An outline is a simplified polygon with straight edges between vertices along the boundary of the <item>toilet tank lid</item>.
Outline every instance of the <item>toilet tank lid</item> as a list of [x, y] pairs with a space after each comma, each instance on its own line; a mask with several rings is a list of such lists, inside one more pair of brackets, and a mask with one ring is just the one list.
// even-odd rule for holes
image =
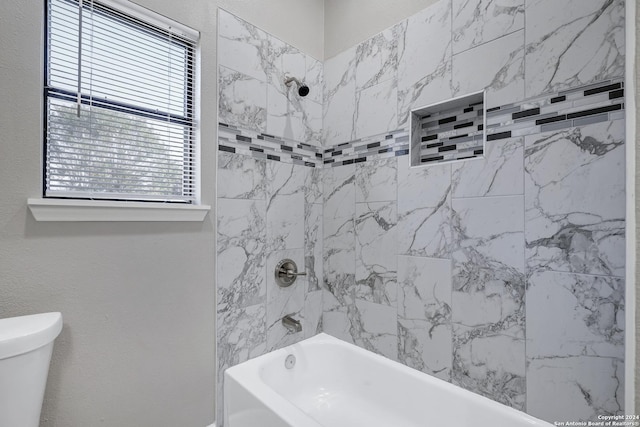
[[61, 313], [56, 312], [31, 315], [0, 319], [0, 360], [26, 353], [46, 345], [54, 340], [59, 334], [62, 328], [62, 318]]

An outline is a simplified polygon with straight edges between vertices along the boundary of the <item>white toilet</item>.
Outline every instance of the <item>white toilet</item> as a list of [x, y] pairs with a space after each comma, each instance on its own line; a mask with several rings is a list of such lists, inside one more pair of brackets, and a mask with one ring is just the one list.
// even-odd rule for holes
[[62, 318], [61, 313], [45, 313], [40, 314], [0, 319], [0, 427], [38, 427], [54, 340], [59, 334], [62, 328]]

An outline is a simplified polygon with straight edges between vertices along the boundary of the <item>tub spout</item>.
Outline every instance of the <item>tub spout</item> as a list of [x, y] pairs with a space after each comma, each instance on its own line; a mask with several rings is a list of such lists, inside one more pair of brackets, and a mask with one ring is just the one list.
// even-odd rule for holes
[[293, 333], [297, 333], [302, 331], [302, 327], [300, 321], [297, 320], [292, 317], [292, 315], [287, 315], [282, 318], [282, 323], [289, 331]]

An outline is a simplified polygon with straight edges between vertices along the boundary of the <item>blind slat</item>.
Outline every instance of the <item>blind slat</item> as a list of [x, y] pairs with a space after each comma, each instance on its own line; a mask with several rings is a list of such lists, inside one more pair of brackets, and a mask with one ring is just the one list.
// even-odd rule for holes
[[[142, 64], [146, 64], [151, 68], [156, 67], [167, 68], [167, 62], [166, 60], [167, 52], [163, 51], [159, 52], [155, 57], [146, 55], [141, 57], [135, 56], [132, 50], [128, 50], [117, 45], [109, 44], [109, 39], [94, 39], [91, 47], [88, 53], [89, 57], [91, 56], [91, 50], [104, 53], [109, 52], [115, 54], [122, 54], [134, 59]], [[52, 39], [52, 43], [56, 45], [56, 48], [63, 52], [67, 50], [72, 54], [76, 54], [78, 34], [76, 33], [60, 32]], [[183, 55], [174, 58], [172, 62], [175, 64], [183, 64], [185, 67], [194, 65], [194, 52], [188, 51]], [[145, 50], [142, 46], [139, 50]], [[82, 37], [87, 37], [84, 33]]]
[[65, 152], [63, 153], [48, 153], [48, 158], [50, 165], [70, 166], [76, 163], [82, 163], [84, 168], [106, 169], [113, 170], [119, 169], [126, 170], [146, 170], [150, 172], [158, 171], [158, 173], [165, 172], [168, 174], [174, 174], [178, 171], [181, 175], [185, 166], [195, 166], [194, 162], [184, 162], [178, 159], [162, 161], [155, 161], [145, 160], [144, 158], [138, 159], [125, 160], [120, 157], [112, 157], [93, 155], [90, 157], [71, 152]]
[[[111, 145], [108, 140], [96, 140], [89, 142], [82, 140], [72, 136], [73, 140], [69, 140], [69, 134], [49, 132], [48, 134], [53, 145], [49, 146], [58, 147], [58, 146], [65, 147], [73, 144], [75, 150], [91, 152], [95, 151], [108, 153], [113, 152], [114, 149], [125, 150], [142, 154], [147, 153], [148, 157], [152, 158], [161, 158], [161, 154], [184, 157], [188, 153], [193, 153], [193, 149], [186, 149], [182, 150], [178, 148], [173, 149], [169, 148], [148, 147], [148, 149], [140, 148], [133, 143], [115, 142]], [[87, 147], [84, 151], [80, 146]]]

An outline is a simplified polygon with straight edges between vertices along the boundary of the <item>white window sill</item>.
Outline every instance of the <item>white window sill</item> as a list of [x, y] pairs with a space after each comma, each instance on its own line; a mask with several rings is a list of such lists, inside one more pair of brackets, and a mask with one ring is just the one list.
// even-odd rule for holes
[[196, 205], [157, 203], [80, 200], [33, 198], [29, 198], [27, 204], [36, 221], [62, 221], [95, 222], [104, 221], [108, 222], [127, 221], [147, 222], [162, 221], [202, 222], [211, 208], [207, 205]]

